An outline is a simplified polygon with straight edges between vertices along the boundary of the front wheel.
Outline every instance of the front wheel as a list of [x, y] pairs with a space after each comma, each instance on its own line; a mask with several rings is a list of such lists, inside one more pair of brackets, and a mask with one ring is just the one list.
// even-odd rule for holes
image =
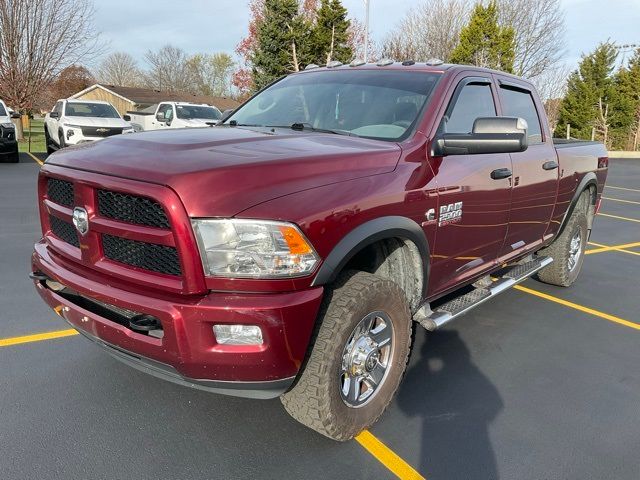
[[46, 125], [44, 129], [45, 141], [46, 149], [48, 156], [56, 151], [54, 147], [52, 145], [52, 141], [49, 134]]
[[398, 387], [406, 366], [410, 349], [412, 325], [409, 309], [404, 293], [394, 282], [372, 274], [361, 272], [349, 272], [339, 278], [334, 288], [329, 290], [318, 320], [319, 324], [307, 361], [294, 387], [280, 398], [290, 415], [301, 423], [334, 440], [346, 441], [374, 423], [381, 415], [390, 402]]

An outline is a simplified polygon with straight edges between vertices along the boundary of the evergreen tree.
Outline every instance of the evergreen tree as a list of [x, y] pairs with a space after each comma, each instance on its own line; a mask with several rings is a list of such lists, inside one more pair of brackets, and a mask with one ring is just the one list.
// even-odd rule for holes
[[609, 128], [613, 110], [610, 104], [614, 94], [612, 74], [617, 54], [612, 43], [602, 43], [590, 54], [582, 57], [577, 70], [570, 75], [567, 86], [567, 92], [561, 103], [558, 123], [556, 129], [556, 136], [563, 138], [566, 134], [566, 125], [571, 124], [571, 136], [575, 138], [590, 139], [592, 128], [596, 127], [603, 132]]
[[627, 149], [637, 148], [640, 137], [639, 129], [640, 119], [640, 49], [637, 49], [626, 67], [621, 67], [616, 73], [613, 79], [613, 87], [611, 97], [611, 110], [612, 114], [611, 123], [613, 147]]
[[299, 5], [297, 0], [265, 0], [261, 20], [257, 26], [256, 44], [251, 57], [252, 72], [255, 88], [259, 89], [282, 76], [298, 69], [299, 62], [296, 61], [299, 39], [303, 30], [302, 25], [303, 20], [299, 13]]
[[324, 65], [330, 61], [336, 60], [345, 63], [351, 61], [353, 55], [348, 32], [350, 26], [350, 22], [347, 18], [347, 11], [340, 0], [321, 0], [320, 7], [317, 12], [315, 22], [311, 32], [309, 49], [311, 53], [312, 62], [320, 65]]
[[515, 53], [515, 33], [512, 27], [501, 27], [498, 22], [498, 7], [496, 1], [491, 1], [486, 7], [481, 3], [476, 4], [472, 13], [468, 24], [461, 29], [459, 42], [451, 54], [449, 61], [453, 63], [467, 64], [496, 69], [511, 73], [513, 69]]

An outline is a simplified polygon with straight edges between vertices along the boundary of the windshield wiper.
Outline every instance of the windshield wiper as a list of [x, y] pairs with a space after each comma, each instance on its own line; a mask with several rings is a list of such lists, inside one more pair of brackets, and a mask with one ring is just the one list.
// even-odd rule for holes
[[238, 126], [239, 127], [265, 127], [264, 125], [256, 124], [248, 124], [236, 123], [238, 122], [234, 120], [230, 120], [232, 121], [229, 121], [228, 125], [234, 127]]
[[358, 136], [346, 130], [340, 130], [326, 129], [314, 127], [308, 123], [297, 122], [288, 126], [276, 125], [270, 125], [267, 127], [274, 128], [289, 128], [293, 130], [300, 131], [306, 130], [316, 132], [323, 133], [327, 133], [341, 135], [354, 136]]

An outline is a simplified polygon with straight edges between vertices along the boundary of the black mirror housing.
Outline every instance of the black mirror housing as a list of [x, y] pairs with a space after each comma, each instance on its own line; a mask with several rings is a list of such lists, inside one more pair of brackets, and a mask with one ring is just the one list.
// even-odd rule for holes
[[475, 119], [472, 133], [461, 134], [457, 133], [447, 133], [441, 134], [434, 139], [433, 146], [433, 156], [464, 155], [502, 153], [515, 153], [525, 151], [528, 147], [527, 125], [524, 119], [513, 117], [483, 117]]
[[18, 112], [13, 112], [10, 114], [10, 118], [14, 119], [18, 119], [22, 117], [21, 116]]
[[131, 120], [131, 116], [129, 114], [125, 114], [124, 116], [123, 114], [123, 120], [128, 121], [130, 121]]
[[52, 118], [59, 118], [59, 112], [56, 112], [52, 111], [51, 113], [50, 111], [49, 117]]

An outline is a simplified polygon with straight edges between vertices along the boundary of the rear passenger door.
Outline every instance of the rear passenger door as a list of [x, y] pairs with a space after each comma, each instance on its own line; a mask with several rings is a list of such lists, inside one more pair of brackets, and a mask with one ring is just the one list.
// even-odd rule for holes
[[552, 215], [556, 200], [558, 184], [559, 168], [557, 156], [547, 126], [542, 124], [539, 112], [543, 107], [536, 102], [536, 98], [527, 85], [510, 78], [498, 78], [498, 90], [502, 116], [507, 116], [524, 118], [528, 125], [528, 147], [526, 151], [511, 154], [513, 169], [513, 183], [511, 211], [507, 236], [501, 252], [501, 260], [505, 260], [525, 250], [532, 250], [541, 245]]
[[[511, 187], [509, 178], [491, 179], [491, 173], [498, 169], [512, 169], [509, 154], [488, 154], [468, 155], [462, 154], [431, 158], [431, 163], [436, 177], [439, 206], [434, 220], [437, 224], [436, 237], [433, 247], [429, 290], [433, 295], [444, 293], [465, 280], [475, 276], [494, 265], [505, 238], [507, 230]], [[495, 89], [491, 77], [472, 76], [460, 79], [455, 87], [439, 124], [438, 131], [442, 133], [471, 133], [475, 118], [496, 116]]]

